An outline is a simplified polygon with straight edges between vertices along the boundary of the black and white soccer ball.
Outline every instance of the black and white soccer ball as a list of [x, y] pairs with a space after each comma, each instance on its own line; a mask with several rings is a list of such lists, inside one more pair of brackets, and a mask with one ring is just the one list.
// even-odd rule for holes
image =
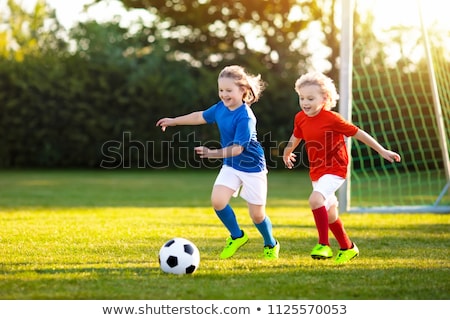
[[184, 238], [175, 237], [169, 240], [162, 246], [159, 252], [159, 261], [160, 267], [163, 272], [175, 274], [192, 274], [198, 269], [200, 261], [200, 254], [198, 249], [194, 243]]

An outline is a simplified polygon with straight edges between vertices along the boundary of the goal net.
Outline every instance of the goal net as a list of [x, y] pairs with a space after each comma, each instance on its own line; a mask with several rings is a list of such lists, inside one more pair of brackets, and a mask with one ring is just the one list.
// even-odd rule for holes
[[[448, 41], [450, 33], [449, 19], [438, 20], [441, 5], [433, 6], [430, 0], [422, 7], [420, 1], [390, 1], [387, 7], [378, 0], [342, 0], [342, 28], [340, 88], [341, 94], [339, 110], [348, 119], [370, 134], [385, 147], [398, 152], [403, 160], [399, 163], [389, 163], [367, 146], [353, 138], [348, 140], [351, 159], [348, 178], [339, 195], [340, 210], [347, 212], [435, 212], [450, 213], [450, 179], [448, 146], [450, 139], [450, 45]], [[397, 2], [405, 7], [391, 7]], [[376, 11], [379, 6], [384, 6], [384, 11]], [[386, 12], [396, 13], [386, 17]]]

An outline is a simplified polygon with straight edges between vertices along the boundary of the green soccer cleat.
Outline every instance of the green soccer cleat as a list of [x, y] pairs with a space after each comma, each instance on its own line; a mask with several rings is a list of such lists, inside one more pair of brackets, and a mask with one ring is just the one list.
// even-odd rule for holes
[[274, 260], [278, 259], [279, 255], [280, 245], [278, 241], [277, 241], [276, 245], [272, 247], [270, 246], [265, 246], [264, 249], [264, 258], [267, 260]]
[[312, 250], [310, 254], [313, 259], [327, 259], [332, 258], [333, 254], [331, 247], [327, 245], [317, 244]]
[[235, 254], [238, 249], [248, 242], [249, 239], [247, 235], [243, 230], [243, 235], [239, 238], [233, 239], [231, 236], [226, 239], [226, 244], [225, 248], [221, 251], [220, 258], [222, 259], [226, 259], [231, 257]]
[[359, 255], [359, 250], [355, 243], [353, 243], [353, 247], [352, 248], [343, 250], [339, 250], [338, 254], [335, 260], [335, 263], [338, 264], [342, 264], [348, 262]]

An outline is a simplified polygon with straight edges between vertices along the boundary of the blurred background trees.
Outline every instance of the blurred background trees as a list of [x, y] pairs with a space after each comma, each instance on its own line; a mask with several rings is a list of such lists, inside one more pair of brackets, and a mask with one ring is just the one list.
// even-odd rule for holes
[[[291, 133], [294, 114], [299, 110], [297, 96], [293, 89], [294, 81], [300, 74], [313, 69], [325, 72], [338, 82], [340, 21], [336, 17], [341, 2], [334, 0], [245, 0], [240, 1], [222, 0], [121, 0], [127, 10], [147, 10], [153, 19], [135, 21], [132, 27], [125, 27], [117, 16], [106, 22], [98, 22], [94, 19], [80, 22], [67, 31], [56, 18], [55, 11], [43, 0], [38, 0], [32, 11], [23, 10], [18, 0], [7, 0], [7, 12], [0, 12], [0, 167], [151, 167], [158, 168], [187, 166], [194, 157], [192, 147], [201, 143], [218, 144], [218, 130], [210, 126], [169, 128], [164, 134], [154, 124], [161, 116], [174, 116], [206, 108], [217, 102], [217, 74], [224, 65], [241, 64], [251, 73], [261, 74], [268, 86], [261, 99], [253, 108], [258, 120], [258, 135], [266, 150], [269, 166], [275, 168], [281, 164], [279, 153]], [[364, 36], [365, 28], [370, 28], [370, 18], [361, 30], [355, 30], [356, 36]], [[109, 0], [93, 0], [93, 6]]]

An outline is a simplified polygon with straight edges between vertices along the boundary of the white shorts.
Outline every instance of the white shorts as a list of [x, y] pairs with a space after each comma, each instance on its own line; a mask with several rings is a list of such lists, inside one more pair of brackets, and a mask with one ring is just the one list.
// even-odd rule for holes
[[239, 171], [229, 166], [224, 165], [221, 169], [213, 185], [223, 185], [235, 191], [233, 195], [236, 198], [238, 195], [250, 204], [261, 205], [266, 205], [267, 195], [267, 170], [259, 172], [245, 172]]
[[324, 196], [325, 200], [325, 206], [327, 210], [332, 206], [338, 204], [338, 201], [335, 192], [341, 187], [345, 180], [345, 179], [339, 176], [334, 175], [330, 174], [325, 174], [319, 178], [319, 180], [312, 182], [313, 190], [320, 193]]

